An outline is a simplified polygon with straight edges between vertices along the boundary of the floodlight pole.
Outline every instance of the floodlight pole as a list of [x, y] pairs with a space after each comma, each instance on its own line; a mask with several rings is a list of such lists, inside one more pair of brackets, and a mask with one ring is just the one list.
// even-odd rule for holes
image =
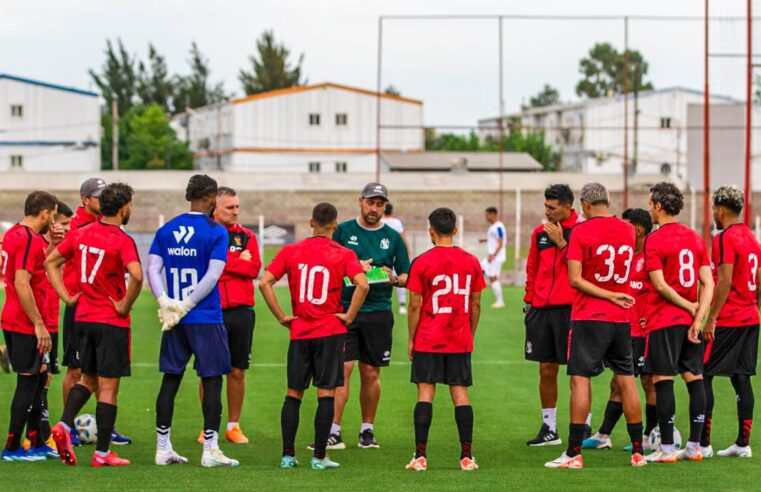
[[752, 0], [747, 0], [747, 56], [746, 79], [746, 102], [745, 135], [745, 185], [744, 223], [749, 227], [751, 226], [752, 190], [751, 180], [752, 166], [751, 131], [753, 104], [752, 95], [753, 50], [752, 49]]
[[377, 60], [377, 72], [376, 95], [376, 144], [375, 155], [376, 159], [375, 166], [375, 178], [376, 182], [380, 182], [381, 166], [381, 104], [382, 60], [382, 37], [383, 17], [379, 15], [378, 22], [378, 37]]
[[628, 209], [629, 181], [628, 137], [628, 83], [629, 71], [628, 60], [629, 56], [628, 37], [628, 17], [624, 16], [624, 45], [623, 68], [623, 85], [624, 107], [623, 164], [623, 210]]
[[711, 231], [710, 218], [710, 203], [709, 199], [710, 189], [710, 108], [709, 85], [709, 0], [705, 0], [704, 27], [704, 112], [703, 135], [704, 142], [703, 149], [703, 239], [709, 244]]
[[[499, 88], [498, 92], [499, 98], [499, 115], [498, 119], [499, 125], [499, 211], [500, 220], [503, 220], [504, 214], [504, 110], [503, 87], [503, 24], [501, 15], [498, 19], [498, 58], [499, 56], [498, 64], [499, 74], [498, 78], [499, 84]], [[520, 233], [517, 230], [516, 234]]]

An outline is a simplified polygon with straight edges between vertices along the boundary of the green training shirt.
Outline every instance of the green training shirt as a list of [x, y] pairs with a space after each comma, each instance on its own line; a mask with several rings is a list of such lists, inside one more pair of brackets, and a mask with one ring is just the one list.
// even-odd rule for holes
[[[386, 224], [376, 229], [368, 229], [360, 225], [357, 219], [352, 219], [339, 224], [333, 235], [333, 240], [355, 252], [360, 260], [373, 259], [372, 266], [393, 268], [397, 274], [408, 274], [410, 267], [409, 255], [401, 235], [395, 230]], [[393, 288], [390, 284], [372, 284], [360, 312], [387, 311], [392, 309], [391, 299]], [[345, 309], [349, 307], [354, 289], [353, 287], [343, 287], [342, 299]]]

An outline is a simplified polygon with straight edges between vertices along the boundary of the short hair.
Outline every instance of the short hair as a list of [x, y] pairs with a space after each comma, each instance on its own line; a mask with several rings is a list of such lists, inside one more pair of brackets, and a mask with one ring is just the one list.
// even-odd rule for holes
[[438, 233], [444, 236], [452, 235], [457, 222], [457, 218], [455, 214], [451, 209], [442, 207], [443, 208], [438, 208], [431, 212], [428, 218], [431, 227]]
[[496, 214], [498, 213], [498, 209], [496, 207], [492, 206], [485, 208], [485, 212], [488, 213], [492, 214]]
[[393, 212], [394, 208], [391, 202], [387, 202], [385, 208], [384, 214], [387, 215], [393, 215]]
[[736, 214], [740, 214], [744, 206], [744, 193], [737, 185], [726, 185], [718, 188], [713, 195], [713, 202], [714, 206], [722, 206], [727, 208]]
[[337, 220], [337, 209], [333, 204], [325, 202], [321, 202], [314, 207], [312, 213], [312, 220], [318, 225], [325, 228]]
[[665, 212], [672, 216], [677, 216], [684, 207], [683, 193], [672, 183], [666, 182], [661, 182], [649, 189], [652, 194], [652, 201], [654, 204], [659, 203]]
[[544, 194], [546, 200], [557, 200], [560, 205], [573, 205], [574, 195], [570, 187], [566, 184], [554, 184], [556, 185], [551, 185], [546, 188]]
[[237, 192], [232, 188], [224, 186], [220, 186], [217, 190], [217, 197], [226, 196], [237, 196]]
[[592, 205], [605, 204], [609, 204], [609, 196], [607, 190], [604, 185], [596, 182], [590, 182], [583, 186], [580, 193], [580, 200], [588, 202]]
[[211, 195], [216, 195], [218, 191], [217, 181], [207, 175], [196, 174], [190, 178], [186, 190], [185, 199], [188, 201], [200, 200]]
[[57, 215], [61, 215], [66, 217], [69, 218], [73, 216], [73, 212], [71, 208], [65, 203], [59, 200], [57, 203]]
[[622, 213], [622, 218], [634, 225], [638, 225], [644, 228], [646, 235], [651, 232], [653, 227], [652, 218], [649, 212], [640, 208], [629, 208]]
[[117, 215], [120, 209], [132, 201], [134, 190], [127, 184], [118, 182], [109, 184], [102, 190], [100, 197], [100, 213], [106, 217], [113, 217]]
[[24, 212], [25, 216], [33, 216], [35, 217], [45, 210], [52, 211], [56, 208], [58, 201], [54, 195], [44, 191], [34, 191], [27, 196], [24, 206]]

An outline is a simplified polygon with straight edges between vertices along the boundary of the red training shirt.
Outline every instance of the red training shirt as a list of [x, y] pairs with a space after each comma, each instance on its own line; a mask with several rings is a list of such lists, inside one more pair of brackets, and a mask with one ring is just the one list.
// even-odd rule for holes
[[[567, 260], [581, 261], [582, 267], [582, 278], [605, 290], [622, 293], [630, 293], [629, 278], [634, 261], [635, 231], [632, 225], [616, 217], [593, 217], [575, 227], [568, 246]], [[571, 316], [572, 321], [597, 321], [629, 324], [631, 315], [628, 310], [604, 299], [588, 295], [576, 289]]]
[[74, 321], [81, 322], [106, 324], [124, 328], [130, 328], [130, 315], [122, 317], [116, 311], [110, 298], [119, 301], [126, 295], [125, 273], [127, 264], [140, 261], [136, 245], [133, 239], [117, 226], [105, 224], [99, 221], [75, 230], [71, 230], [57, 249], [61, 255], [79, 265], [79, 288], [83, 293], [78, 302]]
[[473, 335], [470, 320], [470, 301], [472, 292], [479, 292], [486, 287], [479, 259], [458, 247], [435, 247], [413, 260], [411, 265], [407, 286], [409, 290], [422, 296], [421, 310], [413, 345], [414, 351], [441, 353], [465, 353], [473, 351]]
[[287, 274], [291, 296], [292, 310], [294, 318], [290, 328], [290, 339], [295, 340], [327, 337], [348, 332], [345, 325], [335, 314], [343, 312], [341, 297], [344, 277], [353, 278], [364, 271], [355, 253], [326, 237], [315, 236], [287, 246], [280, 251], [266, 269], [274, 276], [279, 279]]
[[749, 228], [743, 224], [733, 224], [713, 238], [712, 263], [714, 267], [714, 279], [718, 279], [718, 266], [725, 263], [733, 264], [731, 289], [725, 303], [720, 312], [716, 323], [717, 327], [741, 327], [759, 324], [759, 313], [757, 303], [757, 288], [756, 277], [761, 257], [761, 247]]
[[[60, 303], [60, 300], [51, 283], [48, 277], [46, 275], [44, 285], [46, 302], [44, 320], [45, 318], [45, 325], [49, 333], [57, 333], [59, 329]], [[44, 251], [46, 251], [50, 244], [44, 236], [40, 235]]]
[[[669, 223], [660, 227], [645, 238], [644, 248], [645, 256], [645, 266], [647, 273], [662, 269], [665, 282], [681, 296], [691, 302], [696, 302], [698, 297], [699, 273], [700, 267], [710, 265], [704, 242], [697, 233], [688, 227], [678, 223]], [[655, 292], [651, 297], [651, 313], [647, 325], [648, 332], [672, 326], [691, 325], [694, 319], [687, 311], [669, 302]]]
[[630, 309], [631, 319], [631, 337], [646, 337], [646, 330], [642, 327], [641, 320], [647, 320], [650, 309], [649, 304], [654, 291], [647, 272], [644, 265], [645, 264], [644, 253], [635, 253], [632, 270], [630, 277], [630, 285], [631, 293], [635, 299], [635, 305]]
[[[253, 280], [258, 276], [262, 264], [256, 237], [253, 232], [239, 224], [226, 227], [229, 236], [227, 259], [224, 270], [218, 282], [222, 309], [228, 309], [241, 306], [248, 307], [253, 307], [255, 303]], [[251, 254], [251, 260], [244, 260], [239, 257], [244, 250]]]
[[45, 285], [47, 278], [44, 267], [45, 255], [44, 241], [29, 227], [17, 224], [6, 232], [3, 241], [2, 255], [3, 259], [3, 274], [5, 282], [5, 301], [0, 318], [0, 324], [3, 330], [29, 335], [35, 335], [34, 325], [21, 305], [15, 285], [16, 271], [25, 270], [31, 274], [30, 283], [36, 306], [44, 321], [46, 321], [47, 305]]
[[[64, 284], [69, 294], [73, 296], [80, 292], [80, 276], [79, 271], [80, 265], [72, 261], [68, 261], [64, 266], [63, 273]], [[70, 231], [72, 232], [80, 228], [97, 221], [98, 217], [87, 212], [84, 207], [79, 206], [70, 220]]]

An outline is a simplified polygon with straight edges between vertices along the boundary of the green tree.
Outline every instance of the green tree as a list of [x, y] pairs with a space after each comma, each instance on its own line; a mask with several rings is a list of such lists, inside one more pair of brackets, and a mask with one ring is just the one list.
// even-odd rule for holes
[[173, 112], [173, 107], [172, 102], [175, 91], [176, 80], [169, 73], [165, 58], [157, 52], [153, 44], [149, 43], [148, 48], [148, 64], [141, 61], [138, 63], [137, 94], [143, 104], [157, 104], [161, 106], [165, 112]]
[[241, 69], [239, 73], [239, 80], [246, 95], [307, 84], [301, 79], [304, 54], [300, 54], [296, 66], [292, 67], [289, 60], [290, 52], [283, 44], [277, 44], [273, 31], [269, 30], [263, 32], [256, 44], [257, 54], [249, 56], [252, 69], [248, 71]]
[[560, 98], [560, 94], [558, 90], [548, 84], [545, 84], [541, 91], [535, 96], [534, 96], [529, 99], [529, 106], [531, 108], [548, 106], [557, 104], [561, 102]]
[[587, 57], [581, 59], [579, 63], [579, 71], [583, 78], [577, 83], [576, 92], [578, 96], [591, 98], [602, 97], [611, 94], [654, 89], [652, 82], [643, 80], [647, 74], [649, 66], [640, 52], [635, 50], [628, 50], [622, 53], [617, 51], [610, 43], [597, 43], [590, 50]]
[[399, 89], [395, 86], [391, 84], [387, 85], [383, 92], [385, 94], [396, 96], [401, 96], [401, 90]]
[[100, 74], [90, 68], [89, 73], [99, 90], [106, 103], [107, 111], [111, 111], [112, 101], [117, 100], [119, 114], [126, 114], [135, 102], [137, 91], [137, 77], [135, 69], [135, 58], [128, 53], [121, 39], [117, 39], [117, 50], [110, 40], [106, 40], [106, 60], [103, 65]]
[[126, 135], [124, 140], [126, 159], [120, 163], [120, 168], [133, 170], [142, 169], [193, 169], [192, 155], [184, 142], [178, 140], [175, 133], [169, 125], [166, 115], [161, 106], [157, 104], [147, 105], [135, 105], [125, 118]]
[[175, 81], [176, 87], [174, 99], [173, 98], [175, 112], [183, 112], [187, 106], [194, 108], [222, 102], [228, 98], [221, 81], [214, 84], [209, 80], [211, 71], [209, 65], [209, 60], [204, 57], [195, 42], [192, 42], [188, 63], [190, 67], [190, 74], [183, 76], [178, 76]]

